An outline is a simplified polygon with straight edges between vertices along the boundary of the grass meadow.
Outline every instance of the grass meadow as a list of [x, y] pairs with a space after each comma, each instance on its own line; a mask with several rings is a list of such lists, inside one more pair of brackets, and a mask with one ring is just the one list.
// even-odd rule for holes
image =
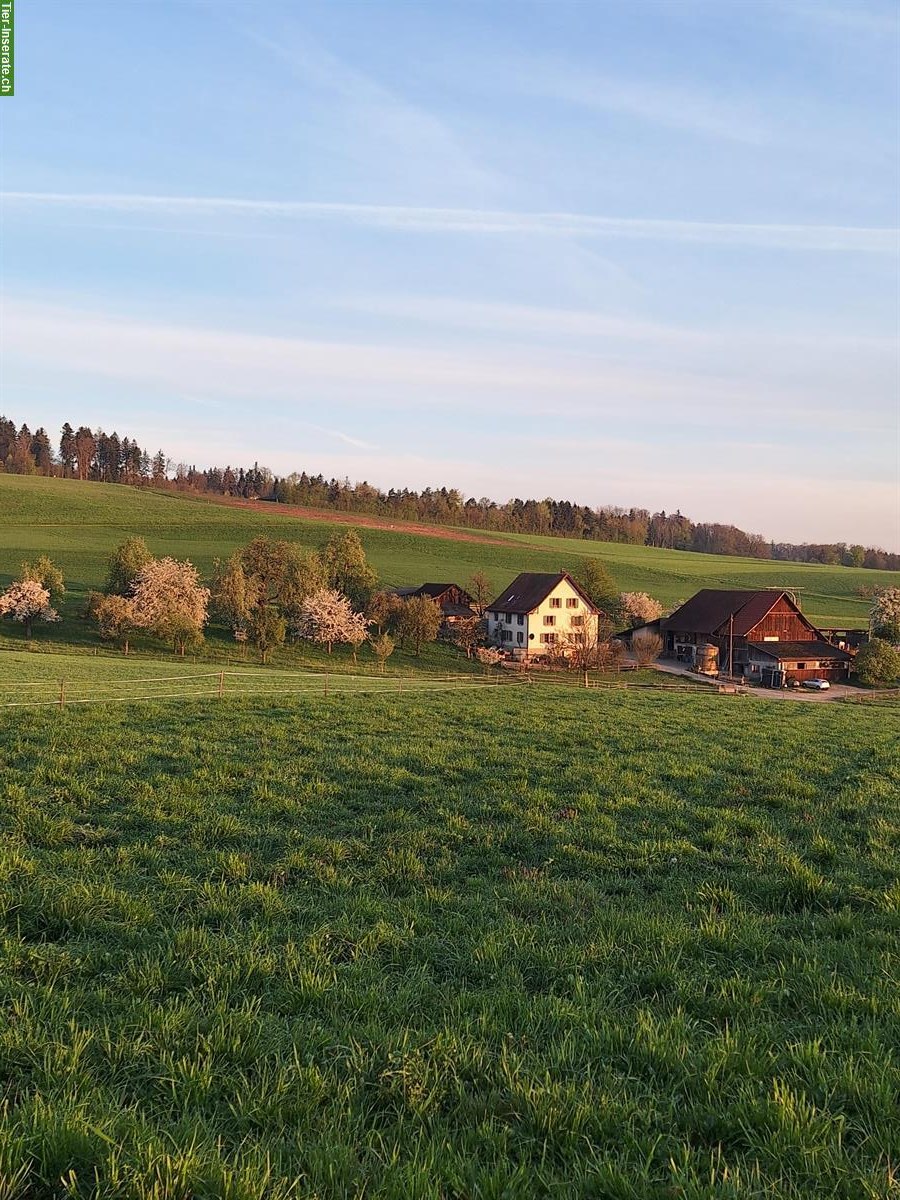
[[[47, 552], [63, 569], [70, 592], [62, 615], [75, 616], [87, 592], [102, 585], [109, 556], [117, 544], [130, 534], [145, 536], [152, 553], [191, 559], [208, 578], [216, 557], [223, 558], [258, 534], [287, 538], [312, 547], [323, 546], [336, 527], [332, 522], [305, 520], [281, 514], [239, 509], [197, 499], [122, 486], [0, 474], [0, 585], [17, 575], [22, 560]], [[684, 600], [702, 586], [737, 587], [788, 586], [800, 588], [804, 610], [821, 624], [867, 624], [868, 602], [855, 594], [859, 585], [884, 586], [896, 582], [896, 573], [694, 554], [643, 547], [521, 535], [492, 535], [482, 540], [457, 541], [397, 530], [359, 529], [366, 551], [385, 584], [398, 585], [429, 580], [449, 580], [463, 583], [476, 569], [486, 572], [499, 593], [519, 571], [573, 569], [584, 556], [603, 558], [621, 590], [647, 591], [668, 606]], [[0, 636], [10, 636], [4, 624]]]
[[888, 1200], [900, 1186], [900, 955], [900, 761], [897, 705], [763, 704], [744, 697], [493, 686], [484, 690], [218, 699], [0, 711], [0, 1198], [307, 1200], [516, 1200], [536, 1197], [709, 1200], [732, 1198]]

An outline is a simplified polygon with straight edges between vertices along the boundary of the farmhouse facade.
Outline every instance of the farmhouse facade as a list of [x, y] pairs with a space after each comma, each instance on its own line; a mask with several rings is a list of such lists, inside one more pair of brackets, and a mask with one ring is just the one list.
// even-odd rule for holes
[[569, 643], [583, 634], [586, 621], [599, 616], [600, 610], [567, 572], [551, 573], [523, 572], [488, 607], [486, 611], [488, 639], [517, 658], [550, 653], [555, 646]]
[[690, 664], [704, 673], [726, 672], [743, 675], [747, 680], [778, 684], [820, 678], [836, 681], [847, 680], [853, 656], [842, 648], [830, 643], [824, 633], [808, 620], [788, 592], [764, 589], [759, 591], [703, 589], [659, 624], [664, 654]]

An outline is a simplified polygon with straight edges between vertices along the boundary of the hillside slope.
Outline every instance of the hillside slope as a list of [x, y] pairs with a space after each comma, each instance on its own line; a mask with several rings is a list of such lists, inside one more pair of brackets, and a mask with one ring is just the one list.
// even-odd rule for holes
[[[781, 586], [800, 588], [803, 607], [820, 624], [865, 624], [868, 602], [856, 594], [860, 585], [881, 586], [897, 582], [895, 573], [695, 554], [636, 546], [510, 534], [459, 533], [439, 527], [425, 532], [422, 527], [370, 528], [361, 517], [358, 524], [364, 545], [383, 581], [388, 585], [446, 579], [464, 583], [474, 570], [484, 570], [499, 591], [520, 570], [573, 569], [583, 557], [602, 557], [622, 590], [644, 590], [671, 606], [703, 586], [744, 587]], [[208, 576], [215, 561], [258, 534], [289, 538], [307, 546], [321, 547], [337, 527], [346, 527], [347, 514], [299, 518], [272, 505], [262, 510], [218, 504], [208, 500], [122, 486], [35, 477], [0, 475], [0, 583], [15, 576], [23, 559], [47, 552], [62, 566], [71, 592], [70, 605], [102, 581], [108, 556], [117, 543], [131, 534], [143, 535], [154, 553], [190, 558]]]

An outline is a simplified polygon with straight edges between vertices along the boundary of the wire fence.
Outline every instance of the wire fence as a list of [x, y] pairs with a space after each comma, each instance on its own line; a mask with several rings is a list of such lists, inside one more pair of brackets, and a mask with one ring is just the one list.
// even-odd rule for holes
[[521, 686], [523, 679], [516, 677], [505, 678], [498, 673], [481, 676], [447, 673], [443, 676], [425, 675], [419, 677], [287, 672], [216, 671], [188, 675], [74, 679], [48, 677], [33, 681], [0, 680], [0, 709], [43, 707], [199, 699], [309, 698], [349, 695], [409, 696], [435, 692], [493, 690], [498, 687]]

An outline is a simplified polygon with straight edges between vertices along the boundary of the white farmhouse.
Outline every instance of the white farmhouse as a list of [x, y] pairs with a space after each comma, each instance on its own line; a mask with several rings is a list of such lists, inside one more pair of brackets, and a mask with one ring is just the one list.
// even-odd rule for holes
[[586, 618], [592, 616], [596, 618], [600, 611], [567, 572], [553, 573], [523, 572], [489, 606], [486, 612], [489, 639], [496, 645], [518, 657], [548, 653], [548, 648], [558, 644], [566, 644], [583, 631]]

